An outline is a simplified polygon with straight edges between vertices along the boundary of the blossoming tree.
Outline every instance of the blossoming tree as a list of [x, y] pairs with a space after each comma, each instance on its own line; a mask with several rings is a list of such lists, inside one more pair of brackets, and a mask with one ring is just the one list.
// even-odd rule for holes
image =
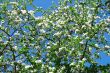
[[[48, 10], [44, 10], [40, 7], [36, 7], [33, 3], [34, 0], [17, 0], [13, 1], [9, 0], [1, 0], [0, 3], [0, 72], [4, 72], [9, 73], [7, 72], [18, 73], [96, 73], [100, 72], [105, 73], [109, 73], [110, 71], [110, 63], [105, 66], [101, 65], [95, 60], [101, 58], [100, 53], [101, 52], [105, 53], [106, 55], [110, 56], [110, 26], [109, 5], [110, 5], [109, 1], [102, 2], [101, 0], [85, 0], [81, 1], [75, 0], [60, 0], [58, 1], [58, 5], [54, 6]], [[34, 13], [40, 12], [43, 14], [41, 17], [37, 17]], [[32, 6], [33, 10], [28, 10], [28, 6]]]

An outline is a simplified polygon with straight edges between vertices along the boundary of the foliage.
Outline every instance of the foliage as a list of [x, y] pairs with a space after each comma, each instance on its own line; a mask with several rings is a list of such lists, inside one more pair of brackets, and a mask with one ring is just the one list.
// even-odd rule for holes
[[[33, 3], [34, 0], [22, 0], [16, 1], [4, 0], [0, 2], [0, 55], [0, 71], [2, 72], [23, 73], [101, 73], [109, 73], [110, 71], [110, 65], [103, 66], [97, 63], [95, 59], [100, 59], [100, 52], [103, 52], [109, 56], [110, 54], [110, 18], [108, 14], [110, 13], [108, 6], [109, 3], [105, 2], [105, 3], [100, 0], [69, 0], [59, 0], [59, 4], [53, 7], [48, 10], [44, 10], [40, 7], [36, 7]], [[36, 17], [36, 12], [41, 12], [43, 15], [40, 17]], [[28, 6], [32, 7], [34, 9], [32, 10], [28, 10]], [[90, 67], [86, 64], [86, 63], [90, 63]]]

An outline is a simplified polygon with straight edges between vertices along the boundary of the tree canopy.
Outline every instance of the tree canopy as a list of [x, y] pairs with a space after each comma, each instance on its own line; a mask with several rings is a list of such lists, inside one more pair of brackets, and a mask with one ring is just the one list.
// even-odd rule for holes
[[[104, 65], [99, 64], [96, 60], [97, 59], [101, 59], [100, 52], [102, 52], [108, 56], [110, 56], [110, 4], [109, 0], [108, 1], [100, 0], [58, 0], [58, 5], [54, 4], [49, 8], [46, 10], [33, 4], [33, 0], [0, 0], [0, 72], [4, 72], [9, 73], [7, 72], [18, 73], [109, 73], [110, 71], [110, 64]], [[38, 12], [42, 13], [42, 16], [37, 16], [36, 13]], [[29, 6], [33, 8], [34, 9], [29, 10], [28, 8]]]

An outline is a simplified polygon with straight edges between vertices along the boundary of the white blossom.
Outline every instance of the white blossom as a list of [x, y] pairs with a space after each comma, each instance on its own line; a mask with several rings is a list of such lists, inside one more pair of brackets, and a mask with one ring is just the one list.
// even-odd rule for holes
[[62, 35], [61, 34], [61, 32], [57, 32], [53, 35], [56, 36]]
[[40, 46], [35, 46], [35, 49], [40, 49]]
[[96, 19], [100, 19], [100, 16], [95, 16]]
[[59, 10], [55, 10], [56, 14], [58, 11]]
[[16, 50], [19, 48], [16, 46], [12, 47]]
[[12, 12], [11, 13], [15, 15], [19, 14], [18, 13], [17, 10], [12, 10]]
[[26, 14], [26, 10], [21, 10], [21, 12], [22, 14]]
[[72, 50], [75, 50], [75, 48], [72, 48]]
[[15, 22], [21, 22], [22, 20], [18, 15], [15, 19]]
[[95, 47], [99, 47], [99, 45], [97, 44], [95, 44]]
[[85, 44], [85, 41], [83, 40], [78, 43], [82, 44]]
[[41, 34], [42, 33], [46, 33], [47, 32], [43, 29], [40, 29]]
[[110, 49], [110, 46], [106, 45], [105, 44], [105, 48]]
[[58, 7], [58, 9], [61, 9], [61, 7]]
[[92, 14], [89, 13], [88, 16], [90, 19], [92, 16]]
[[48, 46], [47, 45], [47, 49], [50, 49], [52, 47]]
[[32, 16], [34, 13], [34, 11], [33, 10], [29, 10], [28, 13], [30, 13]]
[[22, 63], [22, 60], [18, 60], [17, 63]]
[[36, 25], [40, 26], [44, 24], [43, 23], [39, 23]]
[[65, 24], [65, 21], [59, 19], [57, 22], [57, 24]]
[[65, 49], [65, 47], [61, 47], [60, 49], [59, 47], [59, 51], [63, 51], [61, 50]]
[[67, 9], [70, 7], [68, 6], [63, 7], [66, 9]]
[[60, 24], [56, 24], [57, 27], [62, 28], [62, 26]]
[[84, 61], [80, 60], [79, 59], [79, 63], [82, 63]]
[[0, 29], [2, 26], [3, 25], [0, 25]]
[[107, 18], [106, 20], [109, 24], [110, 22], [110, 18]]
[[25, 68], [27, 69], [33, 66], [31, 65], [26, 65]]
[[87, 39], [89, 39], [89, 37], [84, 38]]
[[82, 28], [86, 28], [86, 26], [84, 25], [82, 25]]
[[44, 18], [41, 16], [39, 16], [34, 18], [37, 20], [42, 20]]
[[95, 8], [90, 8], [91, 10], [95, 10]]
[[5, 44], [9, 43], [9, 41], [5, 41], [4, 44], [7, 45]]
[[76, 29], [75, 32], [76, 33], [80, 30], [78, 29]]
[[18, 5], [18, 3], [16, 2], [10, 2], [10, 4]]
[[75, 62], [73, 62], [69, 65], [72, 66], [76, 65], [75, 64]]
[[42, 63], [42, 60], [36, 60], [35, 63]]
[[[5, 20], [1, 20], [0, 24], [1, 23], [2, 24], [5, 23]], [[1, 28], [1, 25], [0, 26]]]
[[75, 4], [74, 7], [75, 7], [79, 6]]
[[108, 56], [110, 56], [110, 53], [107, 53]]
[[17, 32], [14, 33], [15, 36], [16, 34], [16, 36], [21, 34], [17, 31]]
[[84, 58], [81, 60], [85, 61], [88, 59]]
[[53, 43], [54, 46], [58, 45], [56, 44], [58, 43]]
[[92, 47], [89, 47], [89, 51], [93, 50], [92, 49]]

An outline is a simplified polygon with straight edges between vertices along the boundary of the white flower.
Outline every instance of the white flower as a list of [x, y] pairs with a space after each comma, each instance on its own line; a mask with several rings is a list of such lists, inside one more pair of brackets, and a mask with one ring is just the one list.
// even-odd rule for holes
[[15, 19], [15, 22], [21, 22], [22, 20], [18, 15]]
[[17, 10], [12, 10], [12, 14], [17, 15], [18, 14]]
[[109, 17], [106, 21], [109, 23], [110, 23], [110, 19]]
[[[63, 66], [62, 65], [61, 70], [64, 70], [65, 68], [65, 66]], [[61, 73], [61, 72], [60, 71], [60, 73]]]
[[66, 9], [67, 9], [70, 7], [68, 6], [63, 7]]
[[63, 49], [64, 48], [59, 48], [59, 51], [62, 51]]
[[95, 8], [90, 8], [91, 10], [95, 10]]
[[107, 53], [108, 56], [110, 56], [110, 53]]
[[4, 44], [7, 45], [5, 44], [9, 43], [9, 41], [5, 41]]
[[56, 44], [58, 43], [53, 43], [54, 46], [58, 45]]
[[49, 18], [52, 18], [54, 16], [50, 15], [49, 14]]
[[83, 33], [83, 36], [85, 36], [89, 33]]
[[40, 20], [44, 18], [41, 16], [38, 17], [35, 17], [36, 20]]
[[42, 63], [42, 60], [36, 60], [35, 63]]
[[93, 50], [92, 49], [92, 47], [89, 47], [89, 51]]
[[82, 25], [82, 28], [86, 28], [86, 26], [84, 25]]
[[59, 10], [55, 10], [56, 14], [58, 11]]
[[84, 61], [80, 60], [78, 61], [81, 63]]
[[72, 50], [75, 50], [73, 47]]
[[34, 13], [34, 11], [33, 10], [29, 10], [28, 13], [30, 13], [32, 16]]
[[22, 14], [26, 14], [26, 10], [21, 10], [21, 12]]
[[72, 66], [76, 64], [73, 62], [69, 65]]
[[47, 32], [43, 29], [41, 29], [40, 31], [41, 33], [45, 33]]
[[16, 2], [10, 2], [10, 4], [18, 5], [18, 3]]
[[95, 47], [99, 47], [99, 45], [97, 44], [95, 44]]
[[48, 46], [47, 45], [47, 49], [50, 49], [52, 47]]
[[22, 63], [22, 60], [18, 60], [17, 63]]
[[60, 49], [59, 47], [59, 51], [63, 51], [61, 50], [65, 49], [65, 47], [61, 47]]
[[36, 25], [40, 26], [44, 24], [43, 23], [39, 23]]
[[81, 44], [85, 44], [85, 41], [83, 40], [80, 42], [79, 43]]
[[90, 19], [92, 16], [92, 14], [89, 13], [88, 16]]
[[26, 65], [25, 67], [26, 69], [32, 67], [31, 65]]
[[110, 49], [110, 46], [106, 45], [105, 44], [105, 48]]
[[79, 6], [75, 4], [74, 7], [78, 7]]
[[12, 47], [16, 50], [19, 48], [16, 46]]
[[[1, 24], [2, 24], [6, 22], [3, 20], [1, 20]], [[0, 26], [1, 28], [1, 25]]]
[[90, 22], [92, 21], [87, 21], [89, 22], [85, 22], [86, 25], [90, 27], [91, 27], [91, 26]]
[[89, 37], [84, 38], [87, 39], [89, 39]]
[[40, 46], [35, 46], [36, 49], [40, 49]]
[[96, 19], [100, 19], [100, 16], [95, 16]]
[[17, 31], [17, 32], [13, 34], [16, 35], [16, 36], [21, 34]]
[[56, 36], [62, 35], [61, 34], [61, 32], [57, 32], [53, 35]]
[[36, 45], [31, 43], [28, 45], [32, 46]]
[[58, 9], [61, 9], [61, 7], [58, 7]]
[[81, 60], [85, 61], [88, 59], [84, 58]]
[[79, 32], [79, 29], [77, 29], [76, 28], [75, 33]]

